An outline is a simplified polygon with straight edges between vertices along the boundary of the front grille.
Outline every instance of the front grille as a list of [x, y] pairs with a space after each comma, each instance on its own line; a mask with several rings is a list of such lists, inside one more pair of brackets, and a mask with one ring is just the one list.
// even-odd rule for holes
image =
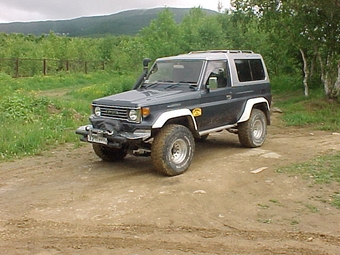
[[104, 107], [106, 108], [101, 107], [101, 116], [105, 117], [116, 118], [123, 119], [127, 119], [128, 110], [126, 109], [114, 108]]
[[116, 119], [127, 120], [128, 118], [128, 113], [130, 109], [128, 108], [118, 107], [112, 106], [94, 105], [92, 106], [94, 107], [99, 106], [101, 110], [101, 116], [104, 117], [112, 118]]

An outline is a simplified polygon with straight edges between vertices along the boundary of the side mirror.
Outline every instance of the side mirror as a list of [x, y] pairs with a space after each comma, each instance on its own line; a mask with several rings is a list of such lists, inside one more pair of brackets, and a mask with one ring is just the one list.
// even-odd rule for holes
[[208, 83], [207, 85], [207, 89], [210, 90], [208, 91], [213, 90], [218, 88], [217, 77], [209, 77]]

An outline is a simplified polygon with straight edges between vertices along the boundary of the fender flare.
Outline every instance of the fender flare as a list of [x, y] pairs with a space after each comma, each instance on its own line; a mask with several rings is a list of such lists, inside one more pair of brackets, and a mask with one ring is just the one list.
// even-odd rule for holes
[[179, 117], [189, 116], [192, 120], [194, 125], [195, 130], [197, 130], [197, 125], [196, 121], [194, 117], [189, 109], [177, 109], [179, 110], [175, 110], [164, 112], [162, 113], [154, 123], [152, 126], [153, 129], [162, 128], [167, 121], [174, 118]]
[[243, 122], [247, 121], [250, 117], [252, 110], [254, 106], [255, 105], [259, 103], [266, 103], [268, 111], [270, 110], [270, 107], [268, 102], [265, 98], [261, 97], [259, 98], [250, 99], [246, 102], [246, 106], [240, 118], [237, 123]]

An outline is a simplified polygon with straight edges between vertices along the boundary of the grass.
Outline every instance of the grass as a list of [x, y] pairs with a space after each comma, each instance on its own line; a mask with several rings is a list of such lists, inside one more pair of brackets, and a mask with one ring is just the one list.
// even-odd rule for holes
[[339, 192], [335, 192], [335, 194], [333, 195], [331, 195], [331, 200], [332, 198], [331, 203], [332, 205], [337, 208], [340, 209], [340, 194]]
[[[319, 130], [325, 130], [335, 132], [340, 132], [340, 105], [338, 101], [331, 101], [326, 99], [323, 94], [317, 91], [312, 91], [312, 95], [307, 98], [299, 93], [293, 92], [288, 92], [277, 96], [276, 106], [280, 108], [283, 112], [282, 119], [287, 126], [295, 126], [306, 127]], [[291, 165], [277, 170], [278, 172], [299, 174], [313, 183], [321, 185], [327, 185], [333, 182], [336, 182], [340, 184], [340, 153], [330, 155], [320, 156], [309, 161]], [[340, 209], [340, 195], [336, 193], [330, 196], [330, 199], [324, 199], [336, 208]], [[318, 208], [308, 205], [305, 206], [312, 212], [318, 212]]]
[[279, 94], [274, 96], [274, 106], [280, 108], [283, 112], [282, 120], [284, 121], [286, 125], [291, 126], [310, 127], [314, 129], [321, 130], [325, 130], [337, 132], [340, 131], [340, 102], [336, 100], [330, 100], [325, 97], [320, 91], [312, 91], [312, 96], [306, 97], [297, 92], [293, 92], [284, 94]]
[[276, 170], [281, 173], [291, 173], [303, 175], [302, 176], [307, 179], [312, 180], [313, 183], [318, 184], [328, 184], [332, 182], [338, 182], [340, 185], [340, 153], [332, 155], [320, 156], [307, 162], [297, 164], [293, 164], [283, 168]]
[[[297, 86], [292, 84], [297, 84], [301, 82], [296, 78], [292, 77], [290, 78], [286, 78], [274, 80], [273, 88], [278, 92], [274, 96], [274, 106], [279, 108], [283, 111], [282, 118], [286, 126], [293, 126], [306, 127], [319, 130], [326, 130], [334, 132], [340, 132], [340, 102], [337, 100], [328, 100], [321, 89], [311, 89], [309, 97], [305, 97], [301, 91], [297, 90]], [[280, 172], [288, 172], [299, 173], [305, 177], [313, 180], [313, 182], [321, 184], [329, 183], [333, 181], [340, 183], [340, 154], [336, 154], [319, 157], [307, 162], [292, 165], [278, 170]], [[287, 82], [294, 90], [288, 90], [285, 86]]]
[[273, 98], [273, 106], [280, 108], [283, 112], [282, 119], [286, 125], [290, 126], [309, 127], [320, 130], [340, 131], [340, 100], [328, 100], [325, 96], [322, 86], [316, 82], [312, 83], [309, 91], [309, 95], [307, 98], [303, 93], [302, 78], [293, 76], [278, 76], [271, 79]]
[[[306, 127], [317, 130], [324, 130], [334, 132], [340, 132], [340, 104], [339, 100], [330, 100], [326, 98], [322, 89], [316, 85], [310, 91], [309, 97], [304, 97], [302, 90], [302, 83], [301, 79], [294, 77], [278, 77], [272, 80], [274, 106], [280, 108], [283, 113], [281, 117], [286, 126], [293, 126]], [[340, 153], [335, 154], [320, 156], [309, 161], [291, 165], [277, 170], [277, 172], [284, 173], [291, 173], [298, 174], [315, 184], [323, 185], [327, 185], [333, 182], [340, 184]], [[340, 210], [340, 196], [338, 192], [330, 196], [330, 204]], [[318, 208], [309, 205], [305, 205], [311, 212], [318, 212]], [[329, 202], [329, 199], [324, 200]]]
[[[88, 75], [78, 74], [71, 75], [67, 74], [51, 77], [39, 77], [14, 79], [4, 74], [0, 74], [0, 86], [2, 90], [0, 97], [0, 138], [0, 160], [8, 160], [28, 155], [34, 155], [63, 143], [73, 143], [79, 146], [79, 139], [74, 133], [75, 129], [79, 126], [87, 123], [90, 110], [89, 105], [92, 100], [96, 98], [120, 92], [129, 89], [133, 84], [135, 78], [134, 75], [125, 75], [110, 73], [96, 73]], [[49, 95], [48, 90], [62, 89], [66, 91], [62, 96], [54, 95]]]
[[[340, 153], [332, 155], [320, 156], [314, 159], [301, 163], [297, 164], [293, 164], [283, 168], [277, 170], [278, 173], [291, 173], [300, 175], [304, 178], [312, 182], [312, 184], [326, 185], [336, 181], [340, 185]], [[336, 192], [330, 196], [330, 199], [323, 200], [327, 202], [330, 200], [330, 204], [336, 208], [340, 209], [340, 193]], [[317, 208], [310, 205], [305, 206], [313, 212], [318, 212]]]

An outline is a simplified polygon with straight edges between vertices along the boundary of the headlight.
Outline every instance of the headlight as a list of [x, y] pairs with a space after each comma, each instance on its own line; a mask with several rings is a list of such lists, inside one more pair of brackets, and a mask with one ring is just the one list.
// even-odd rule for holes
[[98, 106], [94, 108], [94, 113], [97, 117], [101, 116], [101, 111], [100, 106], [99, 108]]
[[139, 111], [134, 109], [132, 110], [130, 110], [129, 113], [128, 118], [129, 116], [129, 120], [134, 122], [138, 121], [139, 117]]

